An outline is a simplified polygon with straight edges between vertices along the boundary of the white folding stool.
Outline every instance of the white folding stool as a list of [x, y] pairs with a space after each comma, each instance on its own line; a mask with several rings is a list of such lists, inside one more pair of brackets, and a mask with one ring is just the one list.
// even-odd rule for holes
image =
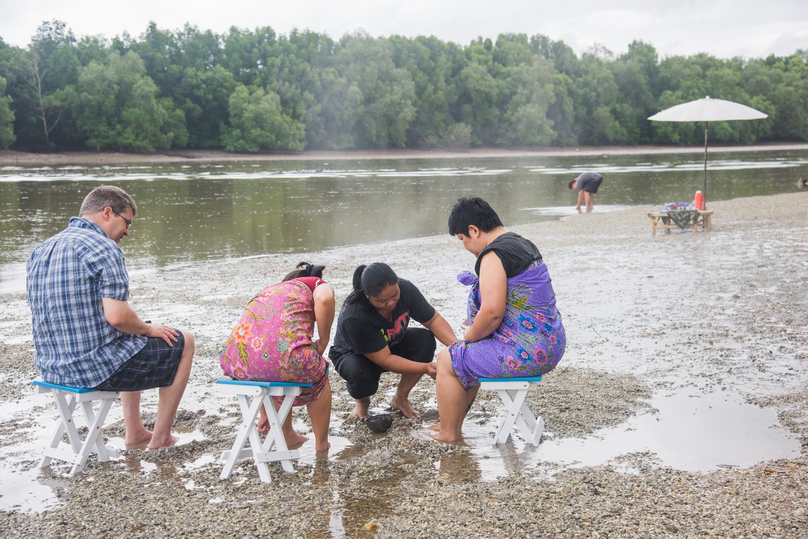
[[[220, 392], [236, 395], [242, 414], [242, 422], [231, 450], [223, 452], [221, 458], [226, 462], [219, 479], [227, 479], [231, 474], [237, 461], [242, 458], [253, 458], [257, 467], [261, 481], [267, 483], [271, 481], [267, 462], [281, 461], [282, 469], [288, 473], [294, 472], [292, 460], [299, 458], [299, 451], [288, 449], [282, 431], [282, 426], [291, 410], [294, 399], [300, 394], [302, 388], [311, 387], [311, 383], [246, 381], [223, 379], [217, 381]], [[265, 408], [268, 416], [270, 428], [263, 443], [261, 443], [256, 423], [262, 403]], [[271, 397], [283, 397], [282, 403], [277, 413]], [[244, 448], [248, 440], [251, 447]]]
[[[53, 459], [65, 461], [73, 464], [70, 474], [71, 476], [82, 470], [90, 454], [96, 453], [99, 461], [105, 462], [112, 458], [120, 456], [117, 450], [106, 448], [102, 434], [103, 425], [113, 402], [118, 397], [118, 392], [97, 390], [56, 385], [39, 380], [32, 381], [39, 393], [48, 393], [53, 394], [60, 417], [50, 444], [43, 449], [43, 457], [38, 468], [46, 468]], [[82, 442], [73, 419], [73, 413], [80, 402], [87, 422], [88, 433]], [[66, 431], [70, 445], [70, 449], [60, 448], [62, 438]], [[102, 400], [98, 413], [94, 412], [91, 401]]]
[[541, 376], [536, 377], [514, 378], [480, 378], [480, 390], [495, 390], [505, 404], [506, 414], [499, 426], [494, 438], [494, 444], [506, 443], [515, 424], [528, 443], [538, 446], [544, 429], [544, 420], [540, 417], [535, 417], [525, 401], [530, 385], [541, 382]]

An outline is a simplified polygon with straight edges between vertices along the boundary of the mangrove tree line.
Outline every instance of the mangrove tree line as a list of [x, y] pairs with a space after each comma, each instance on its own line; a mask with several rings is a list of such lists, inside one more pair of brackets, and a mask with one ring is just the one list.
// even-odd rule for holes
[[137, 40], [126, 34], [110, 40], [87, 36], [77, 39], [62, 21], [42, 23], [26, 49], [7, 45], [0, 37], [0, 148], [117, 150], [143, 152], [174, 148], [222, 148], [238, 152], [401, 148], [463, 148], [475, 146], [573, 146], [578, 145], [697, 144], [703, 140], [703, 125], [648, 122], [647, 117], [665, 108], [708, 95], [744, 103], [770, 115], [763, 121], [714, 123], [709, 136], [718, 142], [739, 142], [808, 140], [808, 53], [801, 50], [788, 57], [720, 59], [706, 54], [660, 58], [652, 45], [635, 40], [620, 57], [600, 47], [578, 57], [568, 45], [542, 35], [502, 34], [495, 40], [479, 38], [465, 46], [431, 37], [372, 37], [360, 31], [336, 40], [308, 30], [278, 36], [269, 26], [248, 30], [233, 28], [221, 35], [189, 25], [178, 31], [161, 30], [153, 23]]

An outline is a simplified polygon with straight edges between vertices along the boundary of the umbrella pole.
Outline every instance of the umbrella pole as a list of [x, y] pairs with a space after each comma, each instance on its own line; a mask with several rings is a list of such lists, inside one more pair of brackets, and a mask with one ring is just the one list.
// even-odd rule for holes
[[703, 209], [706, 210], [707, 208], [707, 160], [708, 138], [708, 133], [709, 121], [705, 122], [704, 157], [704, 168], [703, 191], [704, 201], [703, 205]]

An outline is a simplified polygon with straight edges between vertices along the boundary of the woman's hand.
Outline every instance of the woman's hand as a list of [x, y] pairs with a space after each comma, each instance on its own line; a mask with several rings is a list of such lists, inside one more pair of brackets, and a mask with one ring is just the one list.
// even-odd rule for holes
[[319, 355], [323, 356], [328, 344], [328, 340], [323, 341], [322, 339], [318, 339], [313, 342], [315, 346]]
[[425, 369], [423, 373], [428, 375], [434, 380], [436, 379], [437, 371], [437, 363], [435, 362], [429, 362], [431, 363], [424, 364]]

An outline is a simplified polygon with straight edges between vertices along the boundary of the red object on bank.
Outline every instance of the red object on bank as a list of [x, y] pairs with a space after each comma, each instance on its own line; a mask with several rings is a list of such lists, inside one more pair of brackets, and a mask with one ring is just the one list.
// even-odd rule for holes
[[695, 208], [698, 210], [703, 210], [704, 204], [704, 196], [701, 191], [697, 191], [695, 195]]

